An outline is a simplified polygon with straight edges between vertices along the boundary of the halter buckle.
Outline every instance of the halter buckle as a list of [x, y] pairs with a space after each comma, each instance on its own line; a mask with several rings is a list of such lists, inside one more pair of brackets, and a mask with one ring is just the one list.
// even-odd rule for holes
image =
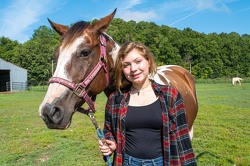
[[81, 98], [82, 96], [83, 98], [83, 93], [85, 92], [85, 88], [83, 87], [79, 84], [80, 85], [76, 85], [78, 86], [73, 90], [73, 93], [77, 95], [77, 96]]

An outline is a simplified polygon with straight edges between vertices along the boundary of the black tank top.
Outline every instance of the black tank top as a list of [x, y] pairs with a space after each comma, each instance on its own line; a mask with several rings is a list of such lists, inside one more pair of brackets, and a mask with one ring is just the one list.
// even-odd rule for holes
[[128, 108], [126, 118], [126, 135], [125, 150], [128, 155], [138, 158], [145, 159], [153, 159], [162, 156], [163, 152], [162, 147], [163, 149], [162, 142], [162, 109], [158, 98], [154, 103], [144, 106], [128, 106]]

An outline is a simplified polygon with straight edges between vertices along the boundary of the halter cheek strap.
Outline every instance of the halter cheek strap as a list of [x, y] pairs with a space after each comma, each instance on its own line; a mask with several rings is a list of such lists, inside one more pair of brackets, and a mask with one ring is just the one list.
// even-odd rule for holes
[[87, 93], [86, 88], [93, 80], [102, 68], [104, 69], [106, 80], [106, 86], [108, 86], [109, 82], [108, 70], [106, 64], [106, 41], [105, 37], [101, 34], [99, 38], [100, 38], [100, 59], [99, 61], [94, 68], [90, 73], [81, 83], [77, 84], [68, 80], [58, 77], [53, 77], [49, 79], [49, 83], [57, 83], [62, 85], [68, 88], [74, 92], [78, 97], [83, 98], [88, 105], [89, 106], [88, 111], [95, 112], [96, 112], [94, 105], [95, 100], [96, 96], [92, 96], [90, 97]]

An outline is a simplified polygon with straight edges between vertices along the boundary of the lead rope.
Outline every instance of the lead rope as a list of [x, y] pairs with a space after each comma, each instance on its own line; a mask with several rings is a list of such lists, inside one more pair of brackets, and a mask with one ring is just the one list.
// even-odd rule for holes
[[[100, 140], [102, 141], [103, 145], [107, 144], [106, 143], [106, 140], [104, 136], [104, 134], [97, 122], [94, 116], [94, 112], [91, 110], [89, 110], [88, 116], [91, 120], [94, 126], [95, 126], [96, 132]], [[105, 159], [108, 165], [108, 166], [112, 166], [111, 159], [110, 161], [110, 156], [105, 156]]]

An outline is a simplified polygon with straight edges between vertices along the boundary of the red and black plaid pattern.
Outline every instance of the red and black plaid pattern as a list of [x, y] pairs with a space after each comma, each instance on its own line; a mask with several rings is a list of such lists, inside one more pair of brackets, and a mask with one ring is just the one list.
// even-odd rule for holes
[[[161, 105], [164, 111], [162, 115], [163, 125], [163, 143], [164, 155], [163, 153], [164, 161], [164, 165], [167, 166], [184, 165], [182, 166], [191, 165], [196, 165], [196, 161], [194, 153], [191, 145], [191, 141], [189, 136], [189, 132], [187, 124], [187, 120], [185, 108], [181, 95], [179, 94], [177, 90], [170, 86], [163, 86], [156, 83], [152, 80], [152, 86], [157, 96], [159, 97]], [[117, 143], [117, 148], [114, 154], [113, 165], [118, 166], [122, 166], [125, 149], [125, 129], [126, 117], [127, 109], [129, 101], [129, 88], [121, 92], [115, 92], [110, 95], [107, 102], [105, 110], [105, 118], [104, 131], [106, 139], [113, 140]]]

